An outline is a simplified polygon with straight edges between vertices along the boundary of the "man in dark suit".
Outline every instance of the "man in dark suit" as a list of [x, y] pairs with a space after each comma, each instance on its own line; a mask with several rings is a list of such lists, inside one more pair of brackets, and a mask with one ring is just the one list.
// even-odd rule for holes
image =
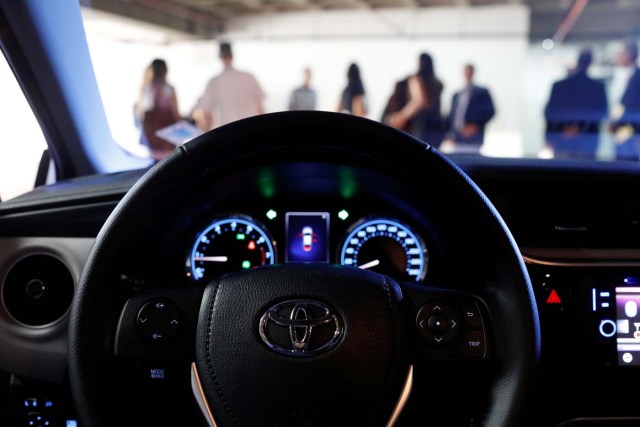
[[598, 148], [600, 124], [606, 118], [608, 109], [604, 84], [588, 76], [587, 71], [592, 61], [592, 52], [584, 49], [580, 54], [576, 66], [567, 77], [554, 83], [552, 88], [550, 97], [544, 111], [546, 122], [546, 142], [552, 150], [555, 158], [570, 158], [595, 159]]
[[451, 125], [451, 136], [455, 145], [455, 152], [474, 153], [478, 153], [484, 141], [484, 133], [486, 124], [492, 119], [495, 114], [495, 109], [492, 98], [488, 89], [474, 84], [473, 80], [475, 69], [473, 65], [468, 64], [464, 67], [465, 87], [454, 95], [452, 100], [450, 121]]
[[640, 158], [640, 70], [637, 65], [638, 53], [638, 48], [636, 44], [627, 44], [624, 49], [618, 60], [619, 65], [629, 69], [629, 77], [626, 88], [618, 105], [616, 105], [612, 114], [612, 121], [610, 128], [615, 135], [616, 145], [616, 159], [621, 160], [631, 160], [638, 161]]

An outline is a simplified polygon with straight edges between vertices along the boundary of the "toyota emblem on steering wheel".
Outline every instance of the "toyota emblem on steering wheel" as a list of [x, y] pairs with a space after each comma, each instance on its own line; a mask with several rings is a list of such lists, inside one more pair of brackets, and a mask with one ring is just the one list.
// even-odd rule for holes
[[267, 310], [260, 319], [259, 326], [259, 335], [268, 347], [281, 354], [300, 357], [312, 356], [329, 350], [337, 345], [343, 333], [342, 325], [337, 315], [325, 304], [318, 301], [302, 299], [295, 299], [278, 303]]

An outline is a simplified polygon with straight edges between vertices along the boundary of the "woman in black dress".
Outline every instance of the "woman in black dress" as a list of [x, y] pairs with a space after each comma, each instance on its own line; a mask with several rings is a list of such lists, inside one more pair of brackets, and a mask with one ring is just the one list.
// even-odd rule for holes
[[366, 116], [367, 112], [366, 103], [365, 92], [361, 77], [359, 68], [357, 64], [353, 63], [348, 67], [347, 78], [347, 85], [341, 95], [340, 102], [336, 111], [361, 116]]

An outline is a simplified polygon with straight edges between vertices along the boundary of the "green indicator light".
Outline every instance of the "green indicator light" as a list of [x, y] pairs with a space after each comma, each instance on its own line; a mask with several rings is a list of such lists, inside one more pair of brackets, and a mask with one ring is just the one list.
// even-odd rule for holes
[[258, 185], [260, 189], [262, 195], [266, 198], [271, 198], [275, 195], [276, 189], [276, 182], [274, 170], [270, 169], [262, 172], [259, 177]]
[[273, 220], [277, 216], [277, 212], [275, 210], [271, 209], [268, 211], [267, 211], [266, 215], [269, 220]]
[[358, 184], [356, 180], [355, 174], [352, 169], [344, 168], [339, 171], [339, 176], [340, 182], [339, 187], [341, 196], [346, 199], [352, 198], [355, 194], [358, 188]]
[[242, 263], [242, 268], [244, 269], [248, 269], [252, 266], [251, 265], [250, 261], [246, 260], [245, 259]]
[[245, 234], [239, 233], [236, 235], [236, 239], [239, 240], [245, 240]]
[[339, 219], [344, 220], [345, 220], [349, 217], [349, 213], [345, 210], [344, 209], [339, 212], [338, 211], [338, 215]]

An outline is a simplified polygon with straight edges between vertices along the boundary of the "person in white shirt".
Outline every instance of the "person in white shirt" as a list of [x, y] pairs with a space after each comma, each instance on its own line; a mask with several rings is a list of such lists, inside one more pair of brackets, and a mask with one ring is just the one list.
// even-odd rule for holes
[[250, 73], [238, 70], [233, 67], [233, 55], [231, 45], [226, 42], [220, 43], [219, 57], [223, 64], [223, 71], [211, 79], [208, 83], [203, 94], [200, 98], [193, 114], [197, 126], [204, 131], [207, 131], [237, 120], [264, 113], [263, 102], [265, 95], [255, 77]]

